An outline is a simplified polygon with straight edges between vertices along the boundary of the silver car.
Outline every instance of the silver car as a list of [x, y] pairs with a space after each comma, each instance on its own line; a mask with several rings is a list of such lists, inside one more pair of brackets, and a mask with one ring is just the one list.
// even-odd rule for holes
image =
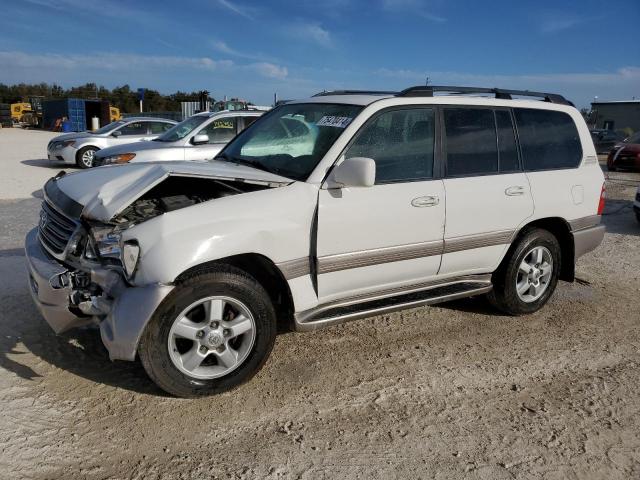
[[213, 159], [236, 134], [243, 130], [262, 115], [265, 111], [253, 110], [239, 110], [235, 111], [205, 112], [196, 114], [183, 121], [152, 141], [112, 147], [102, 150], [95, 155], [95, 166], [133, 162], [168, 161], [182, 160], [191, 161], [204, 161]]
[[100, 150], [109, 147], [137, 142], [141, 140], [152, 140], [173, 127], [177, 122], [170, 119], [149, 117], [132, 117], [110, 123], [95, 131], [90, 131], [65, 134], [56, 137], [50, 141], [47, 147], [47, 156], [50, 161], [59, 161], [69, 164], [75, 164], [81, 168], [89, 168], [93, 166], [95, 153]]

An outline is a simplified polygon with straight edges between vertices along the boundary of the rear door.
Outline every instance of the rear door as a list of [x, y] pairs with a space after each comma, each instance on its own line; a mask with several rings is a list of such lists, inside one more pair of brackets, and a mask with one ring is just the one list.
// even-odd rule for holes
[[442, 109], [443, 141], [445, 168], [444, 186], [447, 200], [444, 253], [439, 275], [457, 275], [489, 272], [496, 268], [518, 227], [533, 214], [534, 207], [529, 182], [521, 167], [511, 112], [505, 109], [469, 106], [465, 107], [447, 107]]

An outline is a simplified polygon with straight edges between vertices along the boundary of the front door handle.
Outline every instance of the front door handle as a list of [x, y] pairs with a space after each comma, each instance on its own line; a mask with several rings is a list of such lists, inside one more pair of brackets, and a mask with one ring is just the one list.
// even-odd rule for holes
[[415, 198], [411, 201], [411, 205], [415, 207], [426, 207], [435, 206], [439, 204], [439, 196], [423, 196]]
[[519, 196], [524, 195], [526, 189], [522, 186], [512, 186], [505, 189], [505, 195], [510, 196]]

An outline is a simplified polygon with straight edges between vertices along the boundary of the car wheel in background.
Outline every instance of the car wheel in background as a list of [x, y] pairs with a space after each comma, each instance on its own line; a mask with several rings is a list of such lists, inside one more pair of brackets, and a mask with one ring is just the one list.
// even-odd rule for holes
[[82, 169], [91, 168], [94, 163], [95, 153], [99, 150], [95, 147], [89, 147], [85, 147], [79, 150], [76, 155], [76, 163], [78, 167]]
[[493, 275], [493, 289], [487, 296], [490, 302], [498, 309], [511, 315], [518, 315], [532, 313], [540, 309], [549, 299], [557, 285], [561, 264], [561, 252], [558, 240], [553, 234], [546, 230], [535, 228], [523, 233], [520, 238], [512, 247], [503, 262]]

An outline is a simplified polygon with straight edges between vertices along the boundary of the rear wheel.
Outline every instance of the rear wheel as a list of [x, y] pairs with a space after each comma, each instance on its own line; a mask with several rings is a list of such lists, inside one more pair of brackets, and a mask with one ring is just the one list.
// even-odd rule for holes
[[179, 284], [163, 302], [149, 323], [140, 341], [139, 354], [143, 365], [148, 374], [160, 388], [174, 395], [182, 397], [195, 397], [219, 393], [229, 390], [250, 379], [264, 364], [274, 344], [276, 333], [276, 318], [268, 294], [257, 281], [242, 271], [231, 267], [219, 267], [218, 269], [198, 274]]
[[95, 147], [84, 147], [77, 152], [76, 157], [76, 163], [78, 167], [84, 169], [93, 167], [94, 162], [95, 152], [99, 150]]
[[548, 300], [557, 286], [561, 263], [561, 252], [559, 244], [555, 236], [546, 230], [536, 228], [530, 230], [523, 234], [493, 276], [494, 289], [488, 294], [489, 300], [495, 307], [504, 312], [513, 315], [520, 315], [534, 312], [540, 309]]

